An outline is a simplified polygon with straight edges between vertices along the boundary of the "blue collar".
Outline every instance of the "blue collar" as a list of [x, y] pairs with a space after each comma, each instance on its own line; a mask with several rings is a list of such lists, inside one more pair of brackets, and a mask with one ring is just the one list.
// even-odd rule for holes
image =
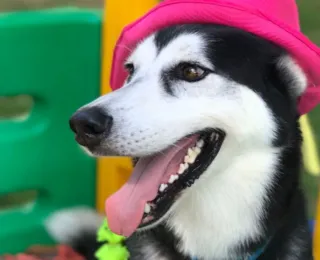
[[[266, 243], [263, 247], [259, 248], [254, 254], [250, 256], [245, 258], [241, 257], [240, 256], [239, 260], [256, 260], [262, 255], [265, 250], [265, 249], [269, 243]], [[197, 258], [192, 258], [192, 260], [197, 260]]]
[[261, 256], [265, 249], [267, 245], [266, 245], [264, 246], [263, 247], [258, 249], [252, 256], [248, 257], [249, 258], [245, 260], [256, 260]]

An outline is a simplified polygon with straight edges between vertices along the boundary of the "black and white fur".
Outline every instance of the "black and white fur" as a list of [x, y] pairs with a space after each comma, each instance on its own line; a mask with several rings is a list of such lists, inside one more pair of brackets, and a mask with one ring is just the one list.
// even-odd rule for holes
[[[81, 109], [97, 107], [112, 116], [114, 121], [110, 135], [97, 149], [89, 151], [96, 156], [108, 155], [111, 150], [118, 155], [141, 157], [158, 152], [171, 145], [184, 136], [206, 128], [219, 128], [226, 132], [226, 138], [217, 157], [194, 185], [185, 190], [158, 225], [146, 231], [136, 233], [126, 241], [132, 260], [171, 260], [196, 258], [200, 260], [228, 260], [249, 255], [262, 246], [268, 246], [258, 260], [312, 260], [311, 237], [308, 228], [305, 202], [300, 180], [301, 158], [301, 135], [298, 121], [297, 100], [306, 87], [307, 81], [305, 74], [290, 56], [281, 48], [265, 40], [238, 29], [216, 25], [191, 24], [170, 27], [151, 35], [139, 44], [127, 61], [134, 64], [136, 69], [133, 75], [121, 89], [97, 99]], [[73, 238], [65, 241], [75, 246], [78, 240], [84, 242], [89, 230], [92, 236], [96, 230], [97, 217], [94, 213], [76, 214], [77, 210], [58, 213], [49, 220], [48, 227], [56, 238]], [[182, 60], [195, 63], [214, 71], [201, 81], [194, 83], [188, 83], [170, 78], [167, 71]], [[67, 227], [57, 231], [67, 218], [75, 219]]]

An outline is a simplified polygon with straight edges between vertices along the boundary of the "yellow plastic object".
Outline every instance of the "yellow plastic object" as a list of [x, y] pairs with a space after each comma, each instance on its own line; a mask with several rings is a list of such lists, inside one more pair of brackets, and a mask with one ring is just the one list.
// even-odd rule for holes
[[309, 119], [307, 115], [305, 115], [300, 118], [300, 122], [303, 136], [303, 144], [302, 148], [303, 154], [303, 159], [305, 168], [309, 174], [316, 176], [320, 176], [320, 166], [319, 157], [316, 139], [311, 125]]
[[[102, 63], [102, 79], [101, 94], [107, 94], [110, 90], [109, 81], [113, 50], [117, 40], [124, 26], [138, 18], [158, 3], [156, 0], [141, 0], [137, 1], [127, 0], [105, 0], [105, 8], [102, 43], [103, 52]], [[104, 158], [98, 160], [97, 175], [97, 208], [100, 212], [104, 212], [104, 203], [106, 198], [120, 188], [122, 184], [126, 181], [132, 169], [131, 160], [128, 158]]]
[[[300, 122], [303, 136], [303, 140], [304, 140], [302, 148], [303, 156], [304, 166], [308, 173], [315, 176], [319, 176], [320, 172], [320, 165], [318, 151], [316, 143], [316, 139], [313, 132], [312, 127], [309, 120], [308, 115], [305, 115], [300, 118]], [[320, 260], [320, 224], [319, 226], [320, 220], [320, 193], [319, 191], [315, 220], [315, 225], [313, 239], [313, 254], [315, 260]]]
[[320, 193], [319, 191], [318, 199], [316, 215], [315, 221], [315, 225], [313, 239], [313, 252], [314, 260], [320, 260], [320, 226], [319, 221], [320, 223]]

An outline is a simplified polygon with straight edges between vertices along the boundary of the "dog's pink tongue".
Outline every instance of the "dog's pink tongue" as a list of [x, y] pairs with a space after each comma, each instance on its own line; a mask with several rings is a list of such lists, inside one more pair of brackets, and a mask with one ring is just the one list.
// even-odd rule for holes
[[128, 237], [137, 229], [141, 222], [143, 217], [145, 204], [155, 199], [157, 195], [159, 187], [168, 174], [168, 180], [170, 175], [176, 172], [186, 153], [188, 148], [196, 142], [198, 136], [191, 136], [193, 137], [183, 139], [179, 143], [163, 152], [156, 155], [144, 158], [139, 160], [128, 182], [117, 192], [107, 199], [106, 204], [106, 211], [108, 223], [110, 228], [114, 233]]

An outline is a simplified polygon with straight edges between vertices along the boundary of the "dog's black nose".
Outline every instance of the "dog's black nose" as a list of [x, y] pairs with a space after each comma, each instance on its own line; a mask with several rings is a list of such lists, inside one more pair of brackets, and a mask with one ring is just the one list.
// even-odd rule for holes
[[94, 107], [89, 107], [91, 108], [86, 108], [77, 112], [70, 118], [69, 123], [72, 130], [76, 135], [76, 140], [80, 145], [91, 147], [99, 144], [103, 138], [106, 138], [110, 134], [111, 126], [112, 128], [113, 119], [111, 116], [104, 113], [99, 109]]

